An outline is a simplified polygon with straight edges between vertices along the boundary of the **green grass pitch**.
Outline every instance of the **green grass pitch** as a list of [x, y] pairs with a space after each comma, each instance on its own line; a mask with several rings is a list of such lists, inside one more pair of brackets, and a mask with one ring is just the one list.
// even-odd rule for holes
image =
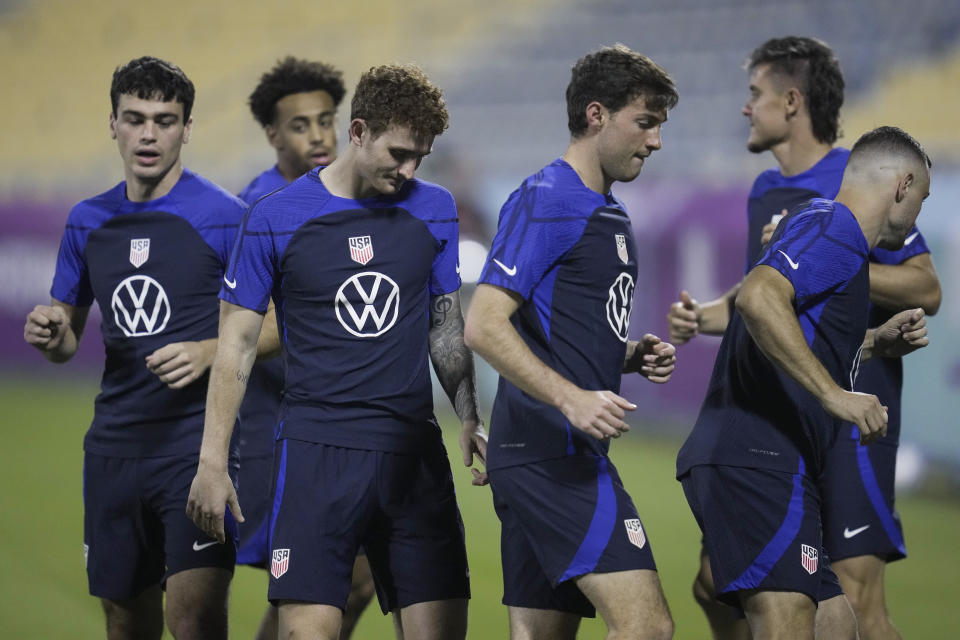
[[[0, 405], [3, 409], [3, 445], [0, 455], [0, 638], [99, 638], [104, 636], [102, 615], [98, 602], [87, 594], [83, 567], [81, 490], [82, 438], [91, 417], [95, 381], [76, 383], [5, 378], [0, 384]], [[678, 442], [645, 437], [639, 424], [628, 436], [614, 443], [611, 455], [638, 507], [654, 549], [679, 639], [708, 638], [707, 627], [689, 592], [697, 563], [699, 532], [672, 474]], [[960, 556], [955, 540], [960, 527], [960, 503], [906, 497], [900, 503], [911, 558], [891, 565], [886, 576], [890, 611], [905, 638], [956, 638], [960, 614], [954, 600]], [[507, 638], [506, 610], [500, 603], [499, 529], [488, 489], [469, 486], [469, 473], [462, 468], [456, 448], [455, 424], [447, 413], [442, 415], [466, 528], [473, 592], [470, 608], [470, 639]], [[265, 603], [266, 572], [240, 568], [234, 581], [231, 599], [231, 638], [252, 638]], [[364, 614], [354, 638], [381, 639], [393, 637], [389, 622], [374, 605]], [[602, 638], [606, 629], [600, 620], [590, 620], [583, 623], [579, 638]]]

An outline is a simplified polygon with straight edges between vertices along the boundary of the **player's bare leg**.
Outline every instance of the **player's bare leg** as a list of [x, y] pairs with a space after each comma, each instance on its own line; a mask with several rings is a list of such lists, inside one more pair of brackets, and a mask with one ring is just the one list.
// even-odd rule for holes
[[106, 617], [107, 640], [128, 640], [143, 639], [147, 640], [160, 639], [163, 629], [162, 593], [159, 585], [154, 585], [136, 597], [126, 600], [112, 600], [102, 599], [101, 603]]
[[855, 614], [860, 632], [860, 637], [864, 640], [900, 640], [901, 636], [890, 619], [885, 602], [884, 578], [886, 563], [881, 557], [869, 555], [843, 559], [831, 563], [849, 600]]
[[343, 614], [340, 640], [348, 640], [352, 634], [360, 616], [375, 595], [375, 587], [367, 555], [357, 555], [353, 568], [351, 586], [346, 608]]
[[403, 640], [454, 640], [466, 638], [467, 622], [467, 609], [468, 601], [464, 599], [448, 599], [414, 604], [394, 612], [395, 625], [398, 620]]
[[509, 607], [510, 635], [511, 640], [575, 640], [581, 619], [578, 614], [557, 611], [516, 607]]
[[607, 640], [666, 640], [673, 637], [674, 625], [656, 570], [631, 570], [609, 573], [592, 573], [576, 578], [576, 584], [593, 605], [608, 627]]
[[857, 631], [857, 620], [846, 596], [841, 594], [828, 600], [819, 602], [815, 620], [815, 637], [822, 640], [831, 640], [835, 638], [839, 640], [856, 640], [860, 637]]
[[254, 640], [277, 640], [279, 631], [279, 616], [277, 607], [271, 604], [267, 606]]
[[703, 610], [709, 623], [714, 640], [750, 640], [750, 630], [745, 618], [739, 616], [734, 608], [726, 605], [716, 600], [711, 568], [706, 550], [701, 547], [700, 562], [700, 568], [693, 585], [693, 594], [695, 600]]
[[227, 638], [227, 610], [229, 585], [233, 572], [220, 568], [196, 568], [179, 572], [170, 576], [167, 580], [166, 589], [166, 609], [165, 614], [167, 626], [176, 640], [214, 640]]
[[342, 615], [341, 611], [338, 607], [327, 605], [289, 601], [283, 601], [278, 605], [279, 623], [278, 639], [285, 640], [307, 639], [314, 640], [338, 640], [341, 625]]
[[816, 609], [816, 604], [807, 595], [797, 592], [786, 591], [750, 590], [741, 593], [741, 600], [754, 640], [814, 640]]

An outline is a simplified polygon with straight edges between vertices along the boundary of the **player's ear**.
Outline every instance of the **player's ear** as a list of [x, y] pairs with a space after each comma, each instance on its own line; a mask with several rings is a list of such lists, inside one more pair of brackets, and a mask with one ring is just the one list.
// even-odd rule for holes
[[192, 116], [187, 121], [184, 127], [184, 130], [182, 138], [182, 144], [187, 144], [190, 138], [192, 130], [193, 119]]
[[279, 138], [279, 128], [271, 124], [267, 124], [269, 125], [264, 126], [264, 131], [269, 144], [276, 149], [279, 150], [280, 146]]
[[803, 95], [796, 87], [791, 87], [784, 92], [784, 104], [786, 111], [787, 119], [791, 118], [797, 115], [801, 108], [804, 102]]
[[609, 114], [604, 106], [598, 102], [595, 101], [588, 104], [585, 111], [586, 120], [588, 129], [595, 127], [602, 127], [609, 116]]
[[369, 130], [366, 122], [359, 118], [355, 118], [350, 123], [348, 130], [349, 142], [358, 146], [362, 146], [364, 134]]
[[904, 200], [914, 182], [914, 175], [912, 172], [908, 172], [899, 179], [895, 200], [898, 203]]
[[117, 120], [116, 115], [112, 110], [109, 116], [109, 126], [111, 139], [117, 140]]

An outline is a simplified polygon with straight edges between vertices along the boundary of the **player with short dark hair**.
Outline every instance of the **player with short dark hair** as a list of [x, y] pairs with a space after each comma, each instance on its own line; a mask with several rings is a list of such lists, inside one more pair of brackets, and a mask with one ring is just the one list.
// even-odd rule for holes
[[[274, 505], [270, 523], [271, 557], [270, 600], [279, 605], [280, 636], [337, 639], [358, 547], [365, 547], [384, 612], [392, 611], [404, 638], [464, 638], [469, 581], [462, 525], [440, 429], [434, 417], [427, 354], [463, 425], [460, 440], [466, 466], [485, 455], [486, 437], [478, 417], [472, 356], [464, 344], [459, 295], [457, 212], [452, 196], [440, 186], [414, 179], [414, 172], [448, 123], [442, 94], [419, 69], [413, 66], [389, 65], [372, 68], [362, 76], [355, 92], [347, 147], [330, 166], [312, 171], [254, 204], [245, 218], [222, 289], [221, 342], [215, 361], [201, 456], [187, 511], [204, 530], [222, 539], [226, 505], [239, 514], [237, 499], [225, 470], [233, 420], [243, 396], [263, 316], [271, 296], [276, 304], [286, 368]], [[474, 468], [476, 484], [486, 479]]]
[[[337, 140], [335, 125], [336, 111], [345, 93], [341, 71], [328, 64], [287, 56], [262, 76], [249, 101], [251, 111], [266, 133], [267, 139], [276, 152], [277, 163], [250, 182], [239, 196], [249, 205], [314, 168], [328, 164], [336, 158]], [[237, 562], [266, 569], [269, 565], [268, 520], [272, 502], [272, 475], [275, 435], [283, 388], [283, 366], [280, 358], [256, 363], [251, 371], [248, 389], [241, 407], [237, 438], [241, 465], [238, 478], [238, 494], [244, 505], [245, 521], [240, 527]], [[355, 562], [350, 594], [343, 618], [341, 640], [349, 639], [359, 617], [375, 593], [373, 580], [366, 557], [362, 552]], [[270, 604], [261, 623], [257, 638], [277, 638], [277, 609]], [[275, 314], [271, 309], [265, 316], [265, 323], [274, 331]]]
[[466, 331], [467, 343], [501, 373], [493, 414], [488, 468], [497, 513], [502, 523], [501, 546], [505, 587], [503, 602], [509, 606], [511, 638], [574, 639], [581, 617], [601, 614], [612, 637], [671, 638], [674, 626], [658, 578], [650, 546], [637, 512], [608, 456], [609, 439], [629, 430], [623, 415], [637, 406], [618, 395], [622, 373], [637, 372], [655, 382], [667, 382], [675, 366], [674, 347], [647, 333], [639, 342], [628, 339], [629, 320], [637, 274], [637, 253], [629, 218], [622, 203], [609, 191], [614, 182], [635, 180], [649, 154], [661, 148], [660, 129], [678, 98], [671, 78], [649, 58], [620, 44], [590, 53], [574, 65], [567, 91], [570, 143], [564, 155], [524, 181], [502, 207], [497, 233], [471, 306]]
[[[919, 144], [902, 130], [884, 126], [863, 136], [853, 147], [836, 200], [812, 199], [806, 208], [785, 218], [741, 286], [696, 425], [678, 455], [677, 474], [703, 534], [716, 595], [724, 602], [743, 609], [754, 638], [780, 637], [787, 631], [796, 636], [813, 637], [815, 620], [820, 637], [857, 638], [857, 627], [824, 551], [820, 517], [822, 501], [830, 496], [817, 483], [844, 422], [857, 426], [860, 445], [871, 442], [887, 433], [888, 412], [875, 395], [855, 392], [858, 367], [873, 357], [901, 356], [928, 343], [923, 309], [902, 311], [876, 329], [869, 329], [870, 253], [876, 246], [888, 250], [903, 248], [930, 188], [929, 161]], [[816, 614], [818, 603], [837, 609], [826, 627]]]
[[[837, 196], [849, 151], [832, 145], [836, 138], [844, 82], [839, 63], [829, 46], [810, 37], [771, 38], [749, 56], [750, 97], [742, 112], [751, 122], [748, 149], [755, 153], [771, 150], [780, 167], [763, 172], [755, 181], [748, 200], [748, 233], [746, 269], [752, 267], [782, 216], [803, 207], [811, 198]], [[898, 559], [903, 546], [894, 504], [894, 477], [896, 448], [899, 438], [902, 367], [898, 358], [875, 359], [861, 368], [860, 387], [879, 396], [889, 408], [889, 434], [870, 449], [859, 445], [856, 438], [838, 440], [829, 460], [822, 484], [825, 544], [843, 588], [852, 602], [865, 638], [876, 631], [882, 639], [893, 632], [882, 595], [884, 561]], [[915, 229], [902, 249], [896, 251], [874, 250], [870, 253], [871, 300], [874, 305], [871, 326], [877, 326], [902, 309], [921, 306], [931, 316], [940, 305], [940, 286], [923, 236]], [[671, 341], [682, 345], [698, 333], [723, 334], [739, 284], [717, 299], [700, 305], [684, 291], [668, 313]], [[708, 556], [701, 552], [700, 570], [694, 584], [694, 595], [707, 614], [715, 637], [727, 639], [750, 637], [744, 621], [714, 599]], [[872, 529], [855, 541], [844, 537], [849, 518], [868, 518]]]
[[93, 301], [101, 307], [106, 362], [92, 423], [84, 441], [84, 545], [90, 593], [102, 599], [108, 638], [161, 638], [164, 621], [162, 587], [166, 590], [166, 621], [174, 638], [227, 638], [227, 592], [235, 557], [235, 523], [230, 519], [227, 535], [219, 541], [204, 534], [182, 513], [200, 449], [207, 378], [217, 339], [217, 293], [244, 208], [241, 201], [181, 165], [180, 150], [189, 139], [194, 87], [181, 69], [166, 61], [144, 56], [116, 69], [111, 89], [110, 130], [124, 162], [125, 181], [105, 193], [80, 203], [71, 210], [59, 252], [49, 306], [39, 305], [27, 316], [24, 338], [53, 362], [64, 362], [74, 355]]

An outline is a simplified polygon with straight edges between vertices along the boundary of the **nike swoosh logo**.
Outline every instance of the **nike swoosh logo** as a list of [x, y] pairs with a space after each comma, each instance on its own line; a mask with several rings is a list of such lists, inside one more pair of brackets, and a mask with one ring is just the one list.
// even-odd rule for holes
[[515, 264], [513, 267], [509, 268], [503, 263], [496, 259], [492, 259], [508, 276], [512, 276], [516, 275], [517, 271], [517, 267]]
[[193, 551], [200, 551], [206, 548], [220, 543], [216, 542], [218, 541], [214, 541], [200, 545], [197, 541], [194, 541], [193, 546]]
[[919, 235], [919, 232], [914, 232], [914, 233], [910, 235], [906, 238], [904, 242], [904, 246], [906, 246], [912, 243], [915, 238]]
[[456, 273], [459, 274], [460, 274], [461, 270], [460, 264], [458, 263], [457, 262], [456, 269]]
[[236, 279], [232, 280], [233, 281], [227, 279], [225, 275], [224, 277], [224, 281], [227, 286], [231, 289], [235, 288], [237, 284]]
[[799, 262], [794, 262], [788, 255], [781, 250], [778, 250], [787, 260], [793, 270], [797, 270], [799, 266]]
[[850, 539], [869, 528], [871, 525], [866, 525], [853, 530], [846, 528], [844, 530], [843, 535], [845, 539]]

